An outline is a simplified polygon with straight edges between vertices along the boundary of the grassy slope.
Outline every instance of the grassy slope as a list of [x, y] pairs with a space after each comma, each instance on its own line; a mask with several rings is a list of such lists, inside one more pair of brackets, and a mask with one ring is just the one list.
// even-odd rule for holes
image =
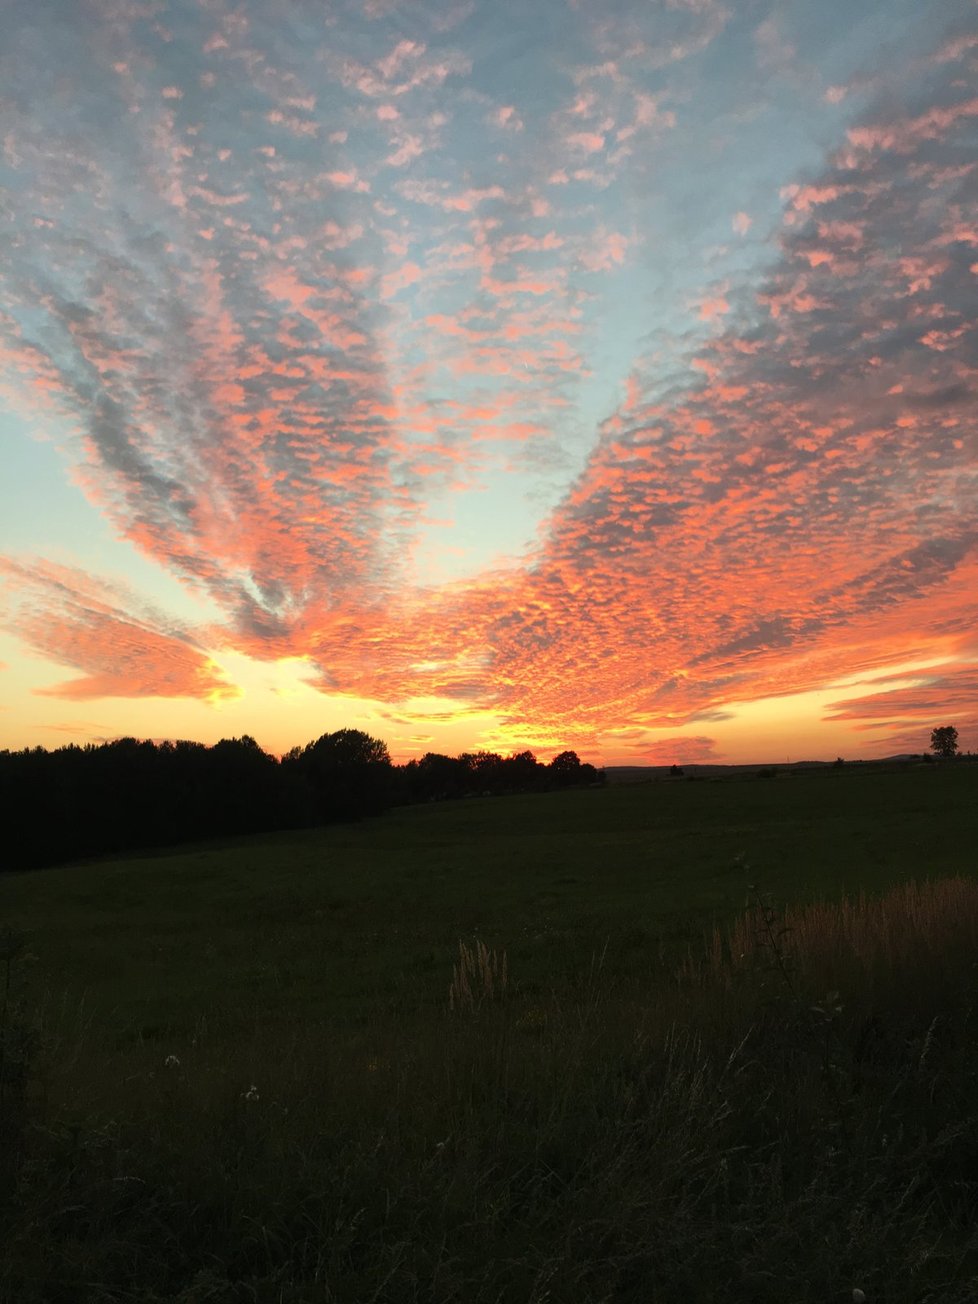
[[100, 1025], [161, 1036], [186, 1033], [205, 1014], [235, 1023], [306, 1008], [310, 1018], [355, 1024], [387, 1010], [400, 1016], [432, 999], [443, 1003], [458, 939], [479, 937], [509, 953], [511, 974], [529, 984], [552, 984], [581, 971], [604, 946], [610, 972], [641, 970], [665, 944], [696, 941], [706, 928], [742, 909], [749, 881], [783, 902], [836, 897], [847, 891], [878, 891], [907, 878], [973, 872], [978, 828], [978, 767], [934, 767], [891, 773], [854, 770], [761, 780], [671, 783], [400, 809], [369, 823], [0, 877], [0, 918], [25, 928], [40, 959], [37, 985], [75, 1001], [85, 991], [87, 1011]]
[[[765, 782], [684, 783], [402, 810], [374, 823], [0, 879], [0, 920], [26, 926], [39, 961], [28, 983], [52, 993], [41, 1043], [22, 1050], [16, 1018], [2, 1030], [8, 1069], [0, 1079], [0, 1304], [550, 1304], [821, 1303], [864, 1289], [871, 1304], [963, 1304], [978, 1297], [978, 1118], [975, 1114], [978, 894], [962, 882], [925, 907], [911, 894], [852, 951], [849, 922], [797, 922], [799, 985], [789, 993], [759, 932], [737, 937], [734, 953], [757, 946], [761, 968], [720, 959], [686, 987], [655, 966], [662, 936], [678, 951], [711, 920], [740, 912], [749, 879], [781, 900], [803, 901], [974, 869], [978, 770], [929, 768], [901, 773], [836, 772]], [[507, 950], [519, 993], [451, 1016], [445, 1002], [458, 938], [478, 936]], [[842, 988], [841, 1007], [821, 999], [829, 986]]]

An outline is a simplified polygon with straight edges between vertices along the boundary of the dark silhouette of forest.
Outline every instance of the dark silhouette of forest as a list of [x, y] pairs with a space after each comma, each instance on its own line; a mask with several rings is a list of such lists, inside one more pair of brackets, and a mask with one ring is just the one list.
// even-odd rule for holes
[[356, 729], [342, 729], [286, 753], [280, 760], [266, 754], [250, 736], [223, 740], [212, 746], [186, 741], [156, 743], [127, 738], [96, 745], [0, 752], [0, 800], [3, 828], [0, 844], [0, 868], [11, 870], [34, 868], [65, 861], [217, 837], [314, 826], [377, 815], [394, 805], [592, 785], [603, 781], [604, 774], [566, 750], [544, 766], [529, 750], [507, 757], [484, 751], [452, 757], [430, 753], [401, 767], [392, 764], [386, 743]]

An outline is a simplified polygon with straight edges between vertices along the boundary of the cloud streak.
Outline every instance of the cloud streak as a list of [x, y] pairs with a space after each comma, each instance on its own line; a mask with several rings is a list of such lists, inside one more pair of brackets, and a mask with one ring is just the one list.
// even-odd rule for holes
[[237, 696], [237, 690], [215, 666], [191, 632], [167, 621], [128, 592], [93, 580], [75, 569], [44, 562], [27, 565], [0, 560], [0, 581], [10, 605], [5, 627], [16, 631], [32, 649], [59, 664], [84, 672], [80, 677], [36, 691], [44, 695], [76, 701], [102, 697], [161, 698], [187, 697], [216, 702]]

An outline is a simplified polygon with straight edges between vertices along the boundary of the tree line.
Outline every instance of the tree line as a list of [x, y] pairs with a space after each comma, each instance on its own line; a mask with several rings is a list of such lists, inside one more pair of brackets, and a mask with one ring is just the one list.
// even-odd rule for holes
[[76, 859], [215, 837], [321, 825], [379, 814], [392, 805], [593, 785], [604, 781], [604, 774], [566, 750], [545, 766], [528, 750], [505, 758], [487, 750], [450, 757], [432, 753], [399, 766], [392, 764], [386, 743], [357, 729], [341, 729], [288, 752], [279, 760], [263, 751], [251, 736], [223, 740], [211, 746], [189, 741], [161, 742], [125, 738], [96, 745], [0, 751], [0, 803], [3, 807], [0, 867], [11, 870], [33, 868]]

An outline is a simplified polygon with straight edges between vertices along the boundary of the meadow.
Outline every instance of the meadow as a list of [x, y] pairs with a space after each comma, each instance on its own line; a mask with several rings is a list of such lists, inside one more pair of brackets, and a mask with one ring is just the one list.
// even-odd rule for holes
[[0, 877], [5, 992], [0, 1020], [0, 1213], [6, 1251], [0, 1264], [0, 1299], [14, 1301], [244, 1302], [547, 1304], [692, 1300], [799, 1301], [962, 1301], [978, 1297], [978, 1139], [976, 1017], [978, 990], [978, 767], [961, 764], [880, 771], [874, 767], [528, 795], [396, 809], [374, 820]]

